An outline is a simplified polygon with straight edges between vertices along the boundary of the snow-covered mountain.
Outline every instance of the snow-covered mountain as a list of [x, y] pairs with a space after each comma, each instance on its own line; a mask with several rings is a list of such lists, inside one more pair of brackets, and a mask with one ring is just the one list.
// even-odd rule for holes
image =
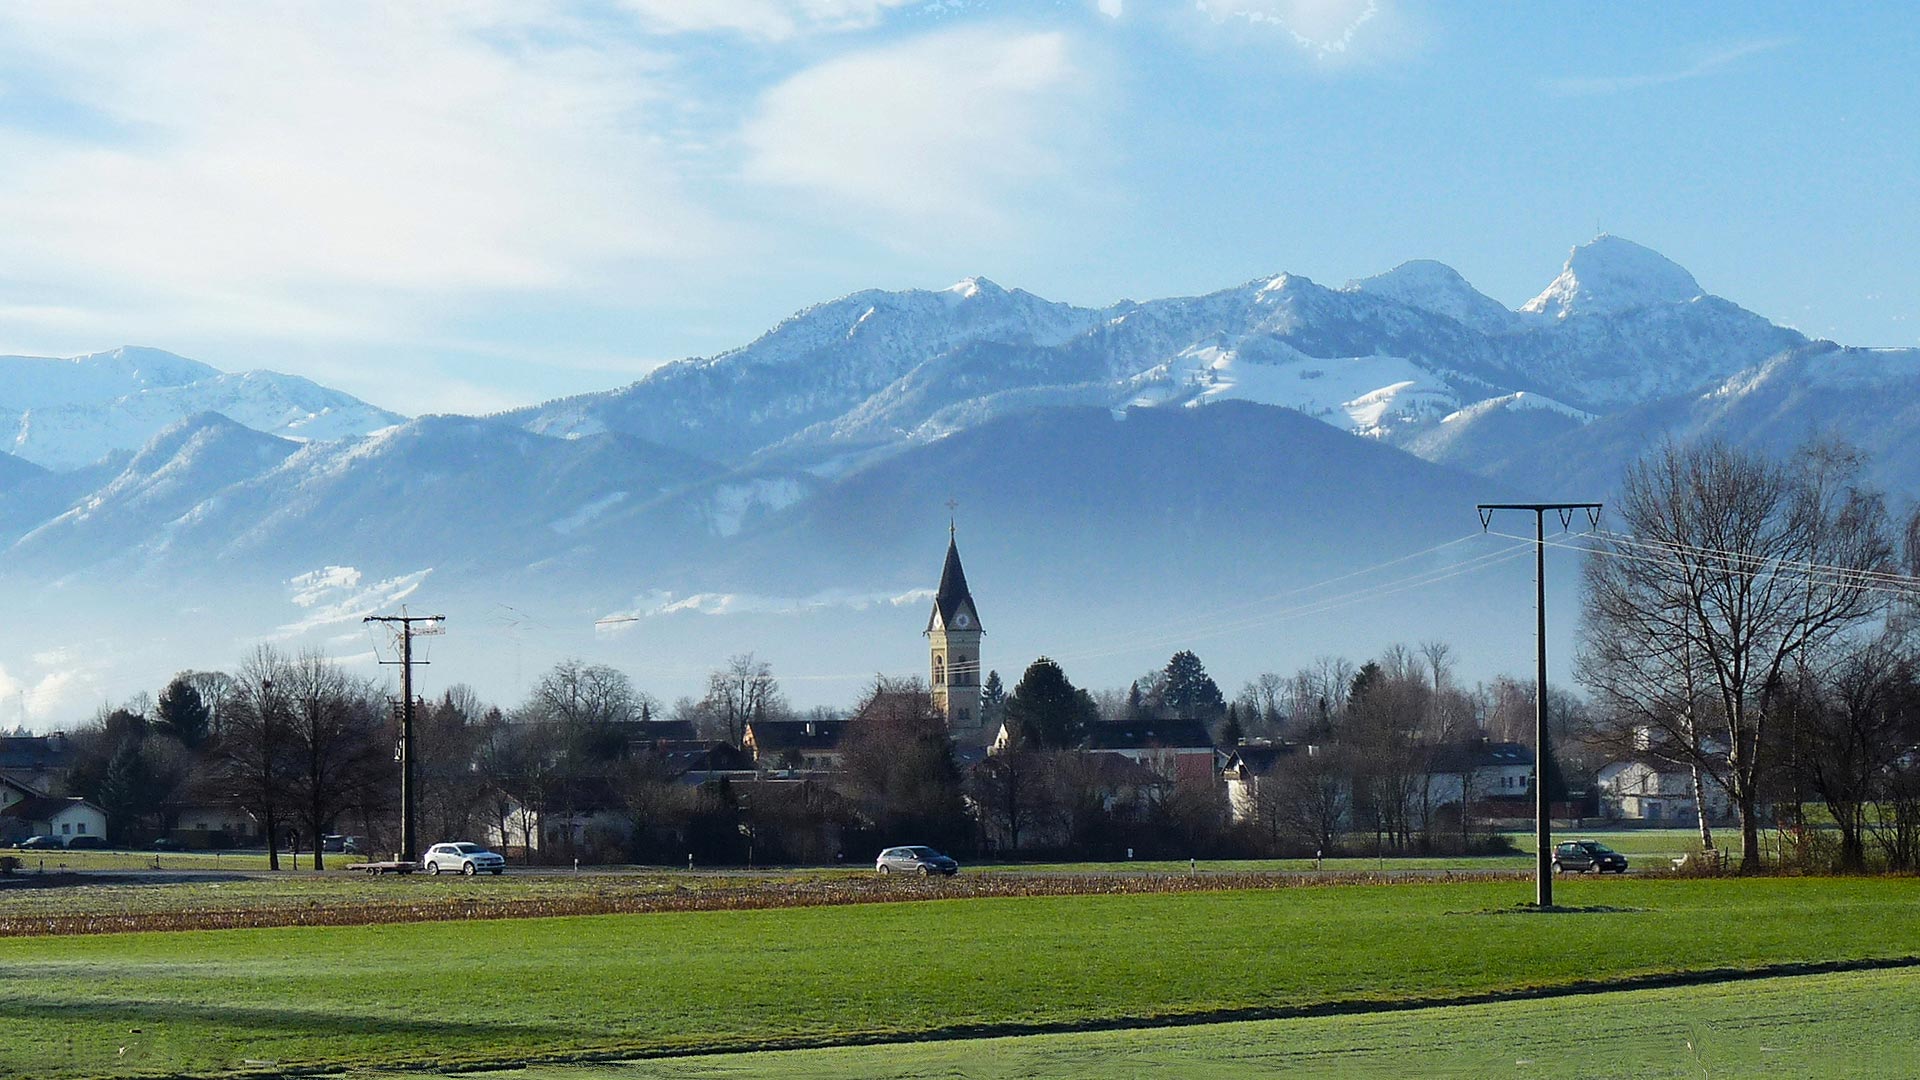
[[231, 374], [157, 349], [127, 347], [71, 358], [0, 356], [0, 448], [50, 469], [65, 470], [91, 464], [116, 451], [138, 450], [158, 433], [185, 418], [212, 411], [257, 431], [303, 441], [326, 441], [374, 431], [402, 421], [402, 417], [306, 379], [262, 370]]
[[1593, 412], [1633, 406], [1722, 379], [1806, 340], [1700, 288], [1683, 268], [1630, 241], [1605, 235], [1572, 251], [1560, 276], [1521, 311], [1508, 311], [1441, 263], [1417, 261], [1335, 291], [1290, 273], [1199, 296], [1080, 310], [972, 279], [943, 292], [863, 293], [801, 311], [749, 346], [714, 357], [671, 364], [621, 390], [575, 397], [503, 417], [545, 434], [623, 431], [736, 465], [769, 456], [826, 474], [1035, 405], [1198, 405], [1236, 398], [1298, 409], [1345, 430], [1476, 468], [1456, 451], [1488, 440], [1463, 438], [1464, 431], [1537, 406], [1579, 423]]
[[[1011, 672], [1037, 651], [1087, 657], [1075, 676], [1098, 685], [1163, 661], [1171, 643], [1209, 641], [1208, 656], [1282, 669], [1308, 656], [1434, 636], [1495, 657], [1506, 617], [1473, 606], [1502, 580], [1447, 561], [1479, 549], [1471, 503], [1501, 496], [1605, 497], [1626, 464], [1659, 439], [1712, 435], [1783, 450], [1812, 432], [1844, 434], [1876, 455], [1879, 479], [1895, 496], [1920, 497], [1920, 468], [1906, 449], [1920, 432], [1920, 351], [1864, 351], [1813, 341], [1704, 291], [1686, 270], [1632, 242], [1605, 236], [1573, 250], [1559, 276], [1522, 309], [1508, 310], [1442, 264], [1418, 260], [1335, 289], [1282, 273], [1205, 294], [1082, 309], [974, 277], [946, 290], [867, 291], [805, 309], [738, 350], [670, 364], [628, 386], [487, 417], [401, 418], [296, 378], [264, 372], [231, 375], [152, 349], [68, 359], [0, 358], [0, 492], [0, 579], [20, 617], [0, 625], [0, 685], [53, 677], [61, 642], [93, 641], [106, 610], [145, 608], [113, 669], [232, 664], [235, 642], [272, 637], [363, 650], [360, 615], [413, 597], [477, 625], [473, 668], [450, 675], [510, 697], [525, 671], [570, 654], [614, 661], [662, 693], [690, 692], [714, 661], [750, 649], [819, 683], [917, 669], [917, 626], [895, 639], [902, 610], [919, 606], [944, 545], [945, 501], [957, 498], [972, 578]], [[1361, 598], [1334, 624], [1311, 602], [1293, 630], [1276, 628], [1296, 589], [1402, 555], [1443, 577]], [[1472, 643], [1458, 633], [1463, 609], [1476, 621]]]
[[1611, 491], [1625, 465], [1664, 439], [1687, 442], [1709, 437], [1783, 456], [1810, 438], [1840, 438], [1867, 453], [1870, 481], [1900, 502], [1920, 501], [1920, 458], [1912, 450], [1920, 436], [1920, 349], [1860, 349], [1815, 342], [1781, 353], [1719, 381], [1602, 416], [1580, 430], [1563, 432], [1535, 443], [1530, 454], [1491, 462], [1485, 473], [1531, 489]]

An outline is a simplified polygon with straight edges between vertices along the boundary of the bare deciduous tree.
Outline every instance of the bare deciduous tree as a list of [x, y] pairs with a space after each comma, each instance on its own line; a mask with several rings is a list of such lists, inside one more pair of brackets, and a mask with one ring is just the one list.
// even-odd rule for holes
[[731, 657], [726, 667], [710, 672], [707, 695], [702, 703], [706, 715], [722, 728], [722, 736], [735, 746], [740, 745], [748, 723], [784, 715], [788, 710], [769, 664], [758, 660], [752, 652]]
[[[1759, 790], [1767, 718], [1792, 660], [1844, 633], [1884, 608], [1884, 596], [1868, 587], [1868, 575], [1888, 568], [1892, 554], [1884, 507], [1877, 496], [1859, 488], [1860, 459], [1844, 447], [1813, 443], [1782, 463], [1714, 442], [1689, 446], [1665, 445], [1629, 469], [1616, 507], [1626, 531], [1606, 539], [1584, 565], [1589, 604], [1578, 667], [1604, 715], [1617, 725], [1660, 731], [1664, 743], [1722, 783], [1738, 809], [1745, 848], [1744, 871], [1759, 869]], [[1714, 739], [1708, 741], [1694, 688], [1712, 696]]]

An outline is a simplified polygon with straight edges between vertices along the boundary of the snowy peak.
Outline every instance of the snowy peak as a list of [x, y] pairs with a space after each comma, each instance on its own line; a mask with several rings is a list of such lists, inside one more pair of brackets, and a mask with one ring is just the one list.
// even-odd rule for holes
[[1545, 290], [1522, 307], [1521, 311], [1563, 319], [1573, 315], [1601, 315], [1614, 314], [1656, 305], [1690, 302], [1704, 293], [1690, 272], [1651, 249], [1618, 237], [1604, 234], [1572, 251], [1561, 272]]
[[115, 452], [136, 450], [178, 421], [213, 411], [253, 430], [300, 440], [331, 440], [373, 431], [398, 423], [404, 418], [303, 378], [261, 370], [231, 375], [202, 363], [155, 349], [127, 347], [73, 358], [0, 357], [0, 448], [57, 472], [80, 468]]
[[1004, 295], [1006, 290], [991, 280], [980, 276], [969, 276], [947, 288], [944, 292], [956, 296], [961, 299], [974, 299], [983, 295], [992, 296]]
[[1450, 318], [1464, 326], [1486, 333], [1499, 333], [1514, 329], [1515, 315], [1496, 301], [1477, 290], [1449, 265], [1431, 260], [1412, 260], [1384, 273], [1349, 283], [1343, 291], [1370, 295], [1394, 301], [1409, 307]]

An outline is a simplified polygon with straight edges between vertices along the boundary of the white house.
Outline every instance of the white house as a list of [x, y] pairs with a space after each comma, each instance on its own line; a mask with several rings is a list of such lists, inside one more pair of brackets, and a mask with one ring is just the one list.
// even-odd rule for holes
[[[1596, 779], [1601, 816], [1610, 820], [1688, 825], [1698, 822], [1699, 813], [1695, 802], [1691, 770], [1685, 766], [1643, 758], [1609, 763], [1600, 770]], [[1726, 820], [1733, 815], [1732, 800], [1710, 774], [1701, 777], [1708, 821]]]
[[[104, 836], [106, 831], [106, 814], [102, 808], [82, 798], [60, 798], [37, 793], [11, 799], [0, 811], [0, 835], [12, 841], [35, 835], [53, 835], [66, 841], [78, 836]], [[9, 794], [17, 794], [17, 785], [8, 785]]]
[[1531, 748], [1520, 743], [1481, 741], [1473, 745], [1448, 749], [1437, 755], [1423, 778], [1425, 804], [1432, 807], [1463, 804], [1471, 808], [1476, 801], [1507, 798], [1521, 799], [1529, 797], [1532, 791], [1534, 756]]

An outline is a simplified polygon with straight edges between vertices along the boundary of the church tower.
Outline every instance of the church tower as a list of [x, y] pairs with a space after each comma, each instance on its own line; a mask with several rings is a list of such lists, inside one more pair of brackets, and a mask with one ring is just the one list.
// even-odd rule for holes
[[985, 731], [980, 707], [982, 627], [963, 570], [950, 523], [950, 540], [938, 590], [925, 634], [930, 640], [930, 692], [935, 709], [944, 715], [951, 735], [959, 746], [985, 747], [995, 733]]

